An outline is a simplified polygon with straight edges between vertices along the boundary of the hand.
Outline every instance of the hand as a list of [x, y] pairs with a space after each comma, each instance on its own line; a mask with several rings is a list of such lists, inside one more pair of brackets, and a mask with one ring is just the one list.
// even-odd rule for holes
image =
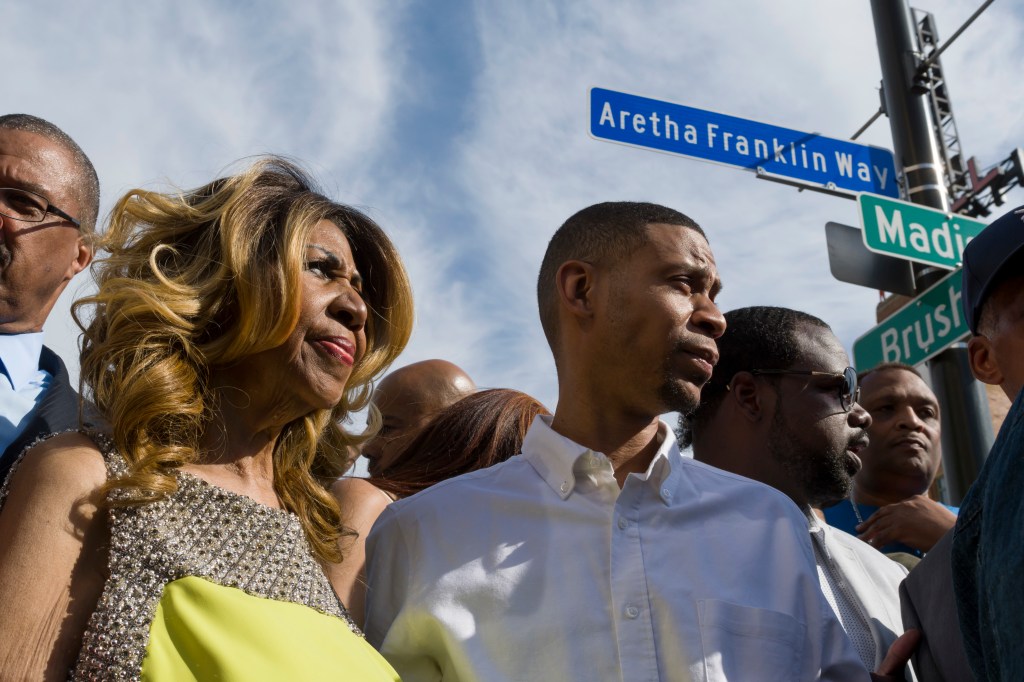
[[923, 495], [916, 495], [900, 502], [882, 507], [867, 520], [856, 527], [859, 538], [877, 548], [895, 542], [900, 542], [920, 551], [927, 552], [955, 525], [956, 516], [942, 505]]
[[921, 639], [920, 631], [916, 629], [908, 629], [898, 638], [894, 641], [876, 672], [871, 674], [872, 682], [895, 682], [904, 680], [904, 669], [911, 656], [917, 648]]

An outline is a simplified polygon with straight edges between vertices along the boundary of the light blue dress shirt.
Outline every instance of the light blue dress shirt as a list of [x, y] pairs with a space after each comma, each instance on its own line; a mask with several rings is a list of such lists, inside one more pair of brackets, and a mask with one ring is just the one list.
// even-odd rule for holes
[[18, 436], [30, 421], [52, 380], [52, 375], [38, 367], [43, 344], [43, 332], [20, 334], [0, 335], [0, 359], [3, 365], [3, 371], [0, 375], [0, 452], [4, 451]]
[[524, 440], [522, 454], [498, 465], [448, 480], [386, 507], [367, 539], [367, 636], [407, 682], [532, 680], [642, 682], [722, 682], [867, 681], [870, 677], [819, 587], [806, 518], [787, 496], [769, 487], [680, 456], [667, 423], [660, 426], [661, 445], [646, 473], [631, 473], [620, 490], [609, 459], [552, 431], [549, 417], [537, 417]]

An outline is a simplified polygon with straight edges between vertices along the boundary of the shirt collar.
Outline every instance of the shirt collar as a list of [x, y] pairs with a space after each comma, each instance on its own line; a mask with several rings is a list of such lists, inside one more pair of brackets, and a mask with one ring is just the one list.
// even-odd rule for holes
[[40, 358], [43, 345], [44, 332], [34, 332], [19, 334], [0, 334], [0, 360], [2, 360], [11, 384], [16, 391], [20, 390], [38, 375]]
[[[613, 475], [610, 462], [605, 455], [585, 447], [554, 431], [551, 427], [552, 416], [538, 415], [534, 420], [524, 440], [522, 448], [523, 456], [561, 499], [567, 499], [576, 489], [580, 473], [593, 472], [604, 468]], [[680, 457], [677, 443], [668, 424], [660, 421], [658, 433], [661, 443], [646, 472], [642, 474], [633, 474], [659, 490], [659, 495], [667, 505], [671, 500], [673, 487], [669, 480], [679, 468], [672, 463]]]

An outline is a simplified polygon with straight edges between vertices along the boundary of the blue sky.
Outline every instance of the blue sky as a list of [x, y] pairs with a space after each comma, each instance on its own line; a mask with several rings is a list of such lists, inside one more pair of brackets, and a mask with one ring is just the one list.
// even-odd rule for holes
[[[557, 400], [554, 368], [536, 315], [535, 278], [547, 239], [564, 219], [585, 205], [608, 200], [648, 200], [674, 207], [696, 219], [707, 232], [726, 286], [719, 302], [725, 310], [753, 304], [785, 305], [817, 314], [831, 324], [846, 347], [873, 325], [878, 292], [833, 280], [823, 234], [827, 220], [858, 225], [855, 202], [762, 181], [740, 170], [594, 140], [589, 135], [588, 90], [596, 85], [838, 138], [848, 138], [877, 108], [880, 71], [868, 1], [804, 0], [715, 2], [354, 2], [124, 2], [84, 3], [12, 0], [0, 10], [6, 32], [0, 51], [5, 68], [2, 107], [41, 115], [66, 129], [92, 157], [102, 180], [104, 214], [129, 187], [193, 186], [208, 181], [240, 158], [270, 151], [295, 157], [315, 172], [335, 198], [367, 210], [393, 236], [409, 267], [416, 295], [417, 323], [410, 346], [397, 365], [439, 356], [463, 365], [481, 386], [508, 386], [527, 391], [553, 408]], [[942, 56], [963, 148], [986, 168], [1024, 144], [1024, 90], [1018, 83], [1024, 56], [1024, 10], [1005, 0], [995, 4]], [[90, 284], [84, 277], [71, 284], [46, 326], [47, 340], [73, 364], [77, 332], [67, 312], [71, 300]], [[930, 0], [941, 36], [950, 36], [981, 2]], [[888, 120], [882, 118], [860, 140], [892, 149]], [[1024, 191], [1014, 190], [1009, 205], [1024, 203]]]

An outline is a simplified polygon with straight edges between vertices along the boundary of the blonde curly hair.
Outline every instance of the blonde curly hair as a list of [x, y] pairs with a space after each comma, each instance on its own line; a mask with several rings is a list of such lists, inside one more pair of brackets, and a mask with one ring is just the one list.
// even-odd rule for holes
[[113, 505], [145, 504], [177, 490], [176, 469], [199, 458], [199, 439], [214, 417], [217, 400], [209, 384], [210, 370], [282, 344], [298, 323], [300, 281], [309, 234], [321, 220], [331, 221], [344, 232], [364, 281], [366, 354], [354, 367], [342, 401], [331, 410], [316, 411], [290, 423], [283, 430], [274, 450], [274, 487], [285, 508], [299, 516], [315, 554], [323, 561], [340, 561], [337, 539], [343, 532], [339, 509], [323, 483], [342, 474], [351, 452], [366, 436], [347, 432], [342, 425], [350, 413], [368, 406], [373, 383], [405, 348], [413, 325], [412, 294], [406, 271], [394, 246], [379, 226], [360, 211], [325, 198], [301, 169], [285, 159], [267, 156], [241, 172], [190, 191], [166, 194], [138, 189], [128, 192], [114, 207], [101, 246], [110, 254], [93, 265], [98, 292], [75, 303], [73, 317], [82, 329], [81, 386], [109, 422], [113, 442], [132, 467], [127, 475], [107, 483], [107, 491], [125, 491], [109, 500]]

